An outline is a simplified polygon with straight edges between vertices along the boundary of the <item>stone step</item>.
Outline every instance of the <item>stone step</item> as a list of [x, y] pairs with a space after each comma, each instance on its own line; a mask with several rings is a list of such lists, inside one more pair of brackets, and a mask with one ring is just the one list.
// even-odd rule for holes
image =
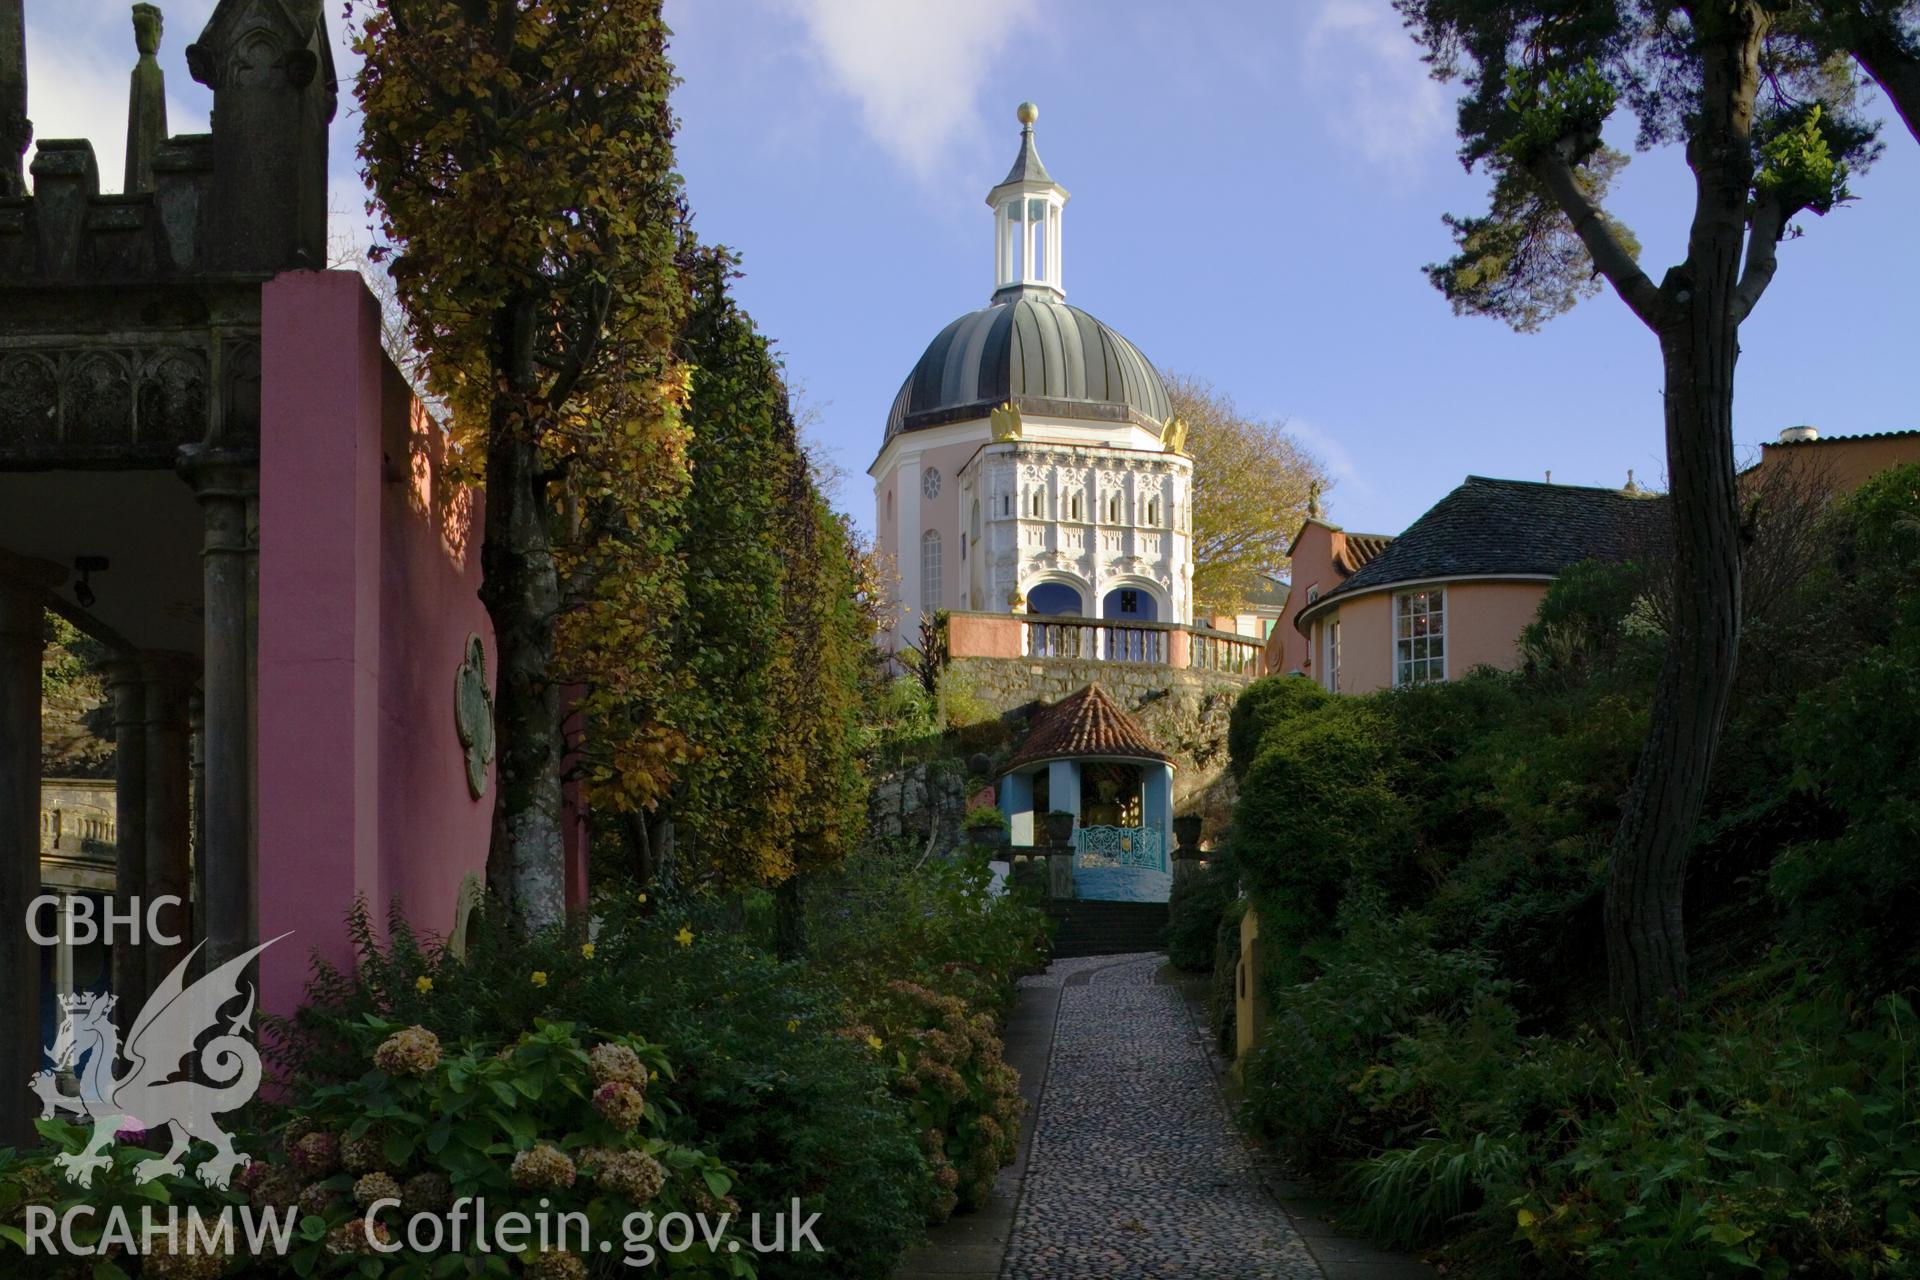
[[1163, 946], [1168, 910], [1165, 904], [1108, 902], [1093, 900], [1058, 900], [1047, 903], [1047, 911], [1058, 920], [1053, 952], [1056, 959], [1159, 951]]

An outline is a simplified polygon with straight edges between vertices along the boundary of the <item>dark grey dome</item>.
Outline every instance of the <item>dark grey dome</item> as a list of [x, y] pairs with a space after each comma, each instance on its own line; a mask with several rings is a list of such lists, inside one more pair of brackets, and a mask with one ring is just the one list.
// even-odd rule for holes
[[986, 416], [990, 409], [1008, 401], [1027, 412], [1122, 422], [1131, 421], [1157, 431], [1172, 412], [1165, 384], [1152, 364], [1132, 343], [1082, 310], [1063, 303], [1051, 290], [1027, 289], [952, 321], [930, 344], [899, 391], [888, 418], [886, 439], [907, 430]]

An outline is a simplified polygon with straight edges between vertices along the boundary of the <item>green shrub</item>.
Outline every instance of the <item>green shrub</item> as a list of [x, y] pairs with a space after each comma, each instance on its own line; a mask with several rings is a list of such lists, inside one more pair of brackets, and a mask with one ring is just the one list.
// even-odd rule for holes
[[[125, 1277], [115, 1260], [103, 1257], [91, 1270], [86, 1264], [37, 1247], [28, 1254], [26, 1230], [32, 1209], [50, 1210], [56, 1223], [70, 1221], [74, 1242], [89, 1251], [100, 1247], [111, 1223], [122, 1218], [138, 1231], [143, 1211], [149, 1209], [163, 1221], [170, 1208], [184, 1216], [193, 1210], [210, 1219], [226, 1208], [243, 1205], [248, 1197], [238, 1186], [225, 1190], [206, 1188], [196, 1178], [168, 1174], [144, 1183], [136, 1181], [136, 1166], [163, 1154], [155, 1145], [126, 1133], [103, 1152], [111, 1162], [94, 1173], [86, 1189], [71, 1183], [54, 1160], [86, 1148], [94, 1127], [56, 1118], [36, 1121], [43, 1146], [22, 1152], [0, 1147], [0, 1274], [25, 1280], [65, 1280], [73, 1276]], [[158, 1276], [171, 1266], [191, 1266], [203, 1261], [191, 1255], [184, 1239], [156, 1241], [156, 1255], [141, 1268], [140, 1274]], [[271, 1141], [259, 1133], [240, 1130], [223, 1116], [237, 1150], [262, 1154]], [[66, 1215], [76, 1209], [84, 1211], [67, 1220]]]
[[1920, 627], [1914, 627], [1888, 645], [1876, 648], [1844, 675], [1803, 697], [1787, 729], [1797, 767], [1792, 779], [1797, 799], [1830, 813], [1831, 837], [1794, 846], [1775, 861], [1770, 887], [1788, 909], [1794, 936], [1806, 947], [1837, 962], [1846, 982], [1871, 990], [1920, 988], [1920, 942], [1913, 925], [1920, 912]]
[[1238, 897], [1238, 873], [1226, 856], [1215, 855], [1204, 867], [1177, 882], [1170, 899], [1167, 932], [1167, 947], [1170, 962], [1177, 968], [1191, 973], [1207, 973], [1213, 971], [1218, 934], [1221, 921], [1228, 908]]
[[1267, 730], [1259, 753], [1245, 776], [1230, 835], [1230, 849], [1249, 886], [1260, 893], [1263, 936], [1286, 973], [1305, 977], [1308, 946], [1329, 932], [1349, 888], [1367, 889], [1399, 880], [1414, 844], [1409, 809], [1391, 783], [1396, 759], [1391, 724], [1377, 700], [1326, 698], [1302, 714], [1275, 722]]
[[1234, 703], [1229, 716], [1228, 742], [1230, 769], [1236, 781], [1242, 780], [1260, 751], [1266, 733], [1274, 725], [1305, 713], [1331, 697], [1309, 678], [1282, 675], [1263, 678], [1250, 684]]
[[1033, 890], [1013, 888], [998, 896], [987, 891], [992, 876], [986, 857], [978, 852], [919, 865], [878, 851], [858, 854], [817, 884], [810, 895], [812, 963], [857, 1000], [888, 980], [905, 979], [944, 995], [958, 996], [974, 1008], [1000, 1017], [1011, 1004], [1017, 978], [1045, 968], [1051, 924]]
[[[1311, 981], [1268, 988], [1270, 1011], [1266, 1035], [1244, 1071], [1246, 1115], [1257, 1131], [1274, 1140], [1289, 1159], [1306, 1172], [1327, 1175], [1337, 1171], [1345, 1160], [1370, 1154], [1422, 1123], [1417, 1103], [1406, 1101], [1408, 1092], [1371, 1077], [1396, 1041], [1437, 1020], [1459, 1020], [1478, 1014], [1512, 1026], [1510, 1011], [1501, 1011], [1508, 987], [1493, 976], [1486, 959], [1465, 952], [1437, 950], [1396, 924], [1375, 918], [1359, 919], [1349, 912], [1349, 941], [1323, 951], [1321, 973]], [[1267, 915], [1265, 903], [1258, 903], [1265, 939]]]
[[1594, 672], [1610, 670], [1624, 661], [1646, 670], [1657, 660], [1665, 640], [1645, 600], [1653, 579], [1639, 564], [1589, 559], [1563, 569], [1545, 594], [1534, 617], [1518, 636], [1518, 650], [1528, 672], [1559, 682], [1577, 681]]
[[390, 943], [378, 944], [363, 910], [354, 923], [361, 956], [353, 974], [321, 970], [299, 1019], [299, 1060], [307, 1077], [334, 1082], [353, 1079], [365, 1066], [353, 1035], [366, 1015], [429, 1028], [449, 1043], [511, 1040], [545, 1020], [570, 1022], [599, 1035], [643, 1035], [665, 1053], [676, 1070], [658, 1085], [662, 1138], [710, 1152], [734, 1171], [733, 1195], [747, 1212], [775, 1214], [797, 1197], [805, 1213], [821, 1213], [817, 1233], [827, 1252], [768, 1255], [760, 1260], [763, 1277], [883, 1276], [919, 1235], [934, 1188], [907, 1110], [888, 1092], [888, 1071], [869, 1049], [842, 1034], [850, 1021], [843, 993], [817, 972], [776, 960], [727, 930], [723, 912], [713, 908], [654, 909], [625, 893], [596, 901], [597, 932], [589, 940], [583, 922], [527, 939], [488, 919], [464, 961], [420, 944], [398, 918], [389, 923]]
[[1622, 1070], [1606, 1103], [1580, 1118], [1565, 1153], [1545, 1166], [1508, 1208], [1519, 1238], [1549, 1271], [1612, 1278], [1659, 1276], [1685, 1280], [1734, 1275], [1909, 1276], [1920, 1241], [1920, 1131], [1913, 1100], [1914, 1013], [1898, 998], [1851, 1010], [1818, 983], [1802, 977], [1783, 994], [1757, 1002], [1746, 996], [1710, 1013], [1657, 1071]]

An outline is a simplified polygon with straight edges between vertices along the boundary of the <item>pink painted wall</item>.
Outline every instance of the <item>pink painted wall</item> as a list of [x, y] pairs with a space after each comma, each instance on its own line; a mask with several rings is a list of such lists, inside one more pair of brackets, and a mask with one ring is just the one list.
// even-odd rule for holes
[[[1519, 663], [1517, 641], [1521, 629], [1532, 620], [1548, 584], [1542, 581], [1466, 581], [1443, 583], [1446, 594], [1446, 678], [1459, 679], [1479, 665], [1513, 670]], [[1316, 616], [1309, 625], [1316, 636], [1315, 655], [1325, 656], [1325, 627], [1336, 618], [1341, 622], [1340, 692], [1358, 695], [1393, 685], [1393, 588], [1343, 598], [1337, 609]], [[1325, 671], [1314, 671], [1314, 679], [1325, 685]]]
[[1270, 674], [1289, 674], [1297, 670], [1313, 674], [1308, 668], [1309, 639], [1295, 628], [1295, 618], [1308, 605], [1308, 595], [1316, 588], [1323, 594], [1332, 590], [1344, 578], [1334, 567], [1333, 558], [1342, 533], [1323, 522], [1311, 519], [1303, 524], [1290, 550], [1290, 593], [1280, 617], [1265, 645], [1264, 670]]
[[948, 618], [948, 646], [951, 657], [1019, 658], [1023, 656], [1025, 618], [1013, 615], [984, 615], [953, 613]]
[[484, 638], [492, 679], [493, 636], [479, 600], [479, 499], [444, 482], [441, 439], [380, 349], [377, 306], [357, 276], [349, 272], [295, 272], [276, 277], [263, 291], [262, 424], [257, 740], [259, 933], [262, 938], [294, 932], [262, 957], [262, 1006], [283, 1013], [298, 1003], [314, 952], [338, 962], [350, 957], [343, 922], [356, 894], [365, 894], [381, 912], [397, 896], [417, 928], [442, 934], [451, 929], [461, 879], [484, 871], [493, 796], [471, 798], [454, 718], [455, 677], [470, 632]]

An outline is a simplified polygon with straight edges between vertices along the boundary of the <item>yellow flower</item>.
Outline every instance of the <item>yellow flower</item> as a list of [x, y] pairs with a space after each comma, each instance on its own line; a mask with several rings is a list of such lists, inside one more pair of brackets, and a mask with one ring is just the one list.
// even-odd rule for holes
[[877, 1035], [870, 1035], [867, 1039], [867, 1043], [872, 1050], [879, 1053], [884, 1047], [884, 1041]]
[[534, 971], [531, 975], [531, 981], [533, 986], [543, 988], [548, 984], [548, 974], [544, 971]]
[[694, 935], [690, 928], [684, 925], [681, 929], [675, 936], [675, 940], [683, 947], [690, 947], [694, 939]]
[[433, 981], [431, 977], [423, 975], [417, 978], [415, 984], [416, 991], [421, 994], [429, 994], [433, 989]]
[[596, 951], [595, 943], [587, 942], [581, 946], [580, 951], [583, 958], [589, 960], [593, 959]]
[[786, 1025], [787, 1029], [790, 1033], [798, 1030], [800, 1025], [798, 1020], [789, 1020]]
[[637, 902], [644, 905], [648, 900], [648, 896], [645, 892], [637, 893]]

